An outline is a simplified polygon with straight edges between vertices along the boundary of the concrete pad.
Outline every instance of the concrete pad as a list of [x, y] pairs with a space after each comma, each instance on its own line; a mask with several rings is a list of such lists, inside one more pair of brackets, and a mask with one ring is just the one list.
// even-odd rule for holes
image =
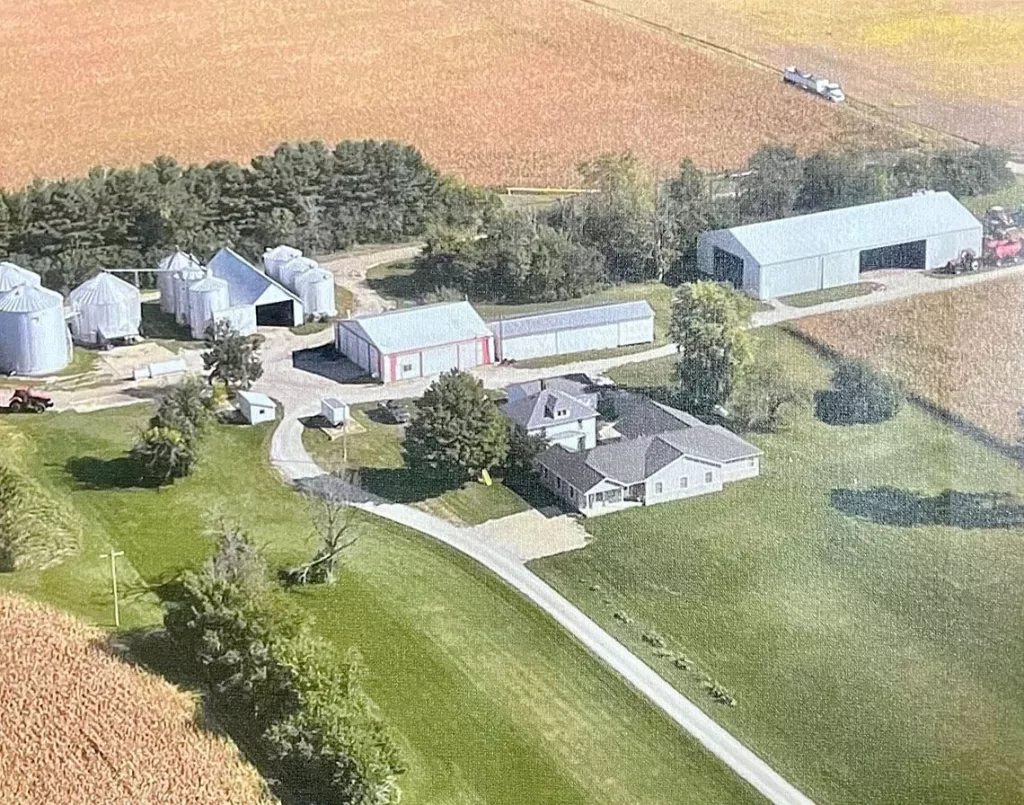
[[115, 348], [100, 352], [97, 362], [97, 366], [102, 374], [116, 381], [130, 379], [136, 367], [152, 363], [157, 363], [174, 359], [178, 356], [162, 345], [151, 342], [144, 342], [139, 344]]
[[524, 563], [534, 559], [581, 549], [589, 540], [589, 536], [577, 520], [565, 514], [549, 517], [540, 511], [532, 510], [486, 522], [472, 529], [474, 537]]

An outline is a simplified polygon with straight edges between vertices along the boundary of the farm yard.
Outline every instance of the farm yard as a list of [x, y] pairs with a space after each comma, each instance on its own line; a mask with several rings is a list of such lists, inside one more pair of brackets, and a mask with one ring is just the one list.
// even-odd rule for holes
[[15, 0], [0, 0], [0, 31], [6, 72], [0, 91], [0, 127], [13, 134], [0, 143], [0, 186], [13, 188], [33, 179], [77, 175], [96, 164], [133, 164], [166, 153], [185, 163], [223, 158], [245, 160], [288, 139], [394, 138], [418, 146], [437, 167], [477, 183], [554, 186], [576, 182], [575, 164], [600, 153], [632, 149], [653, 167], [667, 170], [689, 155], [705, 168], [738, 167], [761, 143], [799, 142], [803, 151], [847, 143], [891, 145], [904, 139], [902, 134], [783, 88], [776, 77], [570, 0], [524, 0], [503, 5], [481, 0], [381, 0], [367, 5], [300, 0], [285, 6], [268, 2], [172, 0], [155, 5], [115, 0], [54, 0], [31, 14], [18, 13]]
[[270, 805], [261, 778], [228, 740], [197, 725], [198, 701], [158, 677], [130, 665], [105, 649], [106, 633], [67, 614], [10, 593], [0, 592], [0, 628], [4, 649], [0, 657], [0, 718], [6, 739], [0, 746], [0, 802], [4, 805], [51, 802], [78, 805], [119, 802], [149, 805], [168, 803]]
[[[758, 801], [755, 792], [566, 635], [555, 622], [473, 562], [416, 533], [368, 515], [359, 524], [359, 541], [345, 554], [337, 585], [309, 587], [293, 594], [315, 621], [313, 630], [341, 652], [356, 647], [367, 664], [366, 687], [398, 741], [410, 769], [400, 780], [404, 801], [433, 805], [470, 802], [497, 805], [552, 801], [569, 805], [670, 802], [731, 805]], [[109, 568], [100, 555], [112, 545], [124, 552], [117, 575], [122, 585], [122, 626], [146, 630], [161, 622], [154, 586], [203, 561], [212, 548], [209, 524], [224, 521], [247, 530], [273, 567], [285, 565], [307, 555], [313, 541], [306, 502], [272, 473], [267, 455], [273, 423], [249, 428], [217, 424], [207, 436], [195, 474], [161, 490], [136, 488], [124, 453], [152, 410], [144, 405], [87, 414], [48, 414], [17, 420], [16, 425], [34, 444], [25, 466], [80, 518], [84, 530], [80, 554], [44, 571], [0, 573], [0, 597], [6, 588], [52, 604], [105, 627], [110, 624]], [[242, 796], [225, 796], [218, 802], [247, 802]], [[5, 680], [4, 658], [0, 658], [0, 692]], [[7, 779], [0, 746], [0, 775]]]
[[958, 135], [1024, 152], [1024, 79], [1019, 68], [1024, 61], [1024, 5], [1014, 0], [870, 0], [839, 6], [832, 0], [808, 0], [792, 7], [767, 0], [596, 0], [593, 5], [638, 16], [651, 22], [722, 45], [776, 67], [795, 64], [841, 81], [849, 95], [914, 121]]
[[[878, 425], [830, 426], [816, 419], [806, 402], [785, 431], [749, 437], [764, 451], [759, 478], [735, 484], [719, 494], [610, 514], [586, 521], [593, 540], [583, 550], [534, 561], [530, 566], [720, 722], [814, 801], [834, 805], [918, 803], [942, 805], [1019, 803], [1024, 784], [1019, 749], [1024, 743], [1024, 639], [1019, 624], [1024, 605], [1024, 528], [1024, 475], [1016, 464], [910, 404], [892, 420]], [[808, 392], [827, 388], [830, 365], [783, 331], [768, 327], [755, 332], [762, 359], [776, 361]], [[666, 359], [611, 371], [616, 382], [646, 386], [669, 382], [673, 361]], [[716, 682], [738, 701], [735, 708], [716, 703], [705, 687]], [[1019, 525], [996, 527], [987, 515], [997, 510]]]
[[903, 380], [910, 390], [988, 432], [1004, 442], [1013, 443], [1022, 436], [1020, 413], [1024, 405], [1024, 279], [996, 280], [954, 290], [923, 295], [882, 305], [806, 318], [791, 324], [797, 331], [838, 352], [860, 358]]

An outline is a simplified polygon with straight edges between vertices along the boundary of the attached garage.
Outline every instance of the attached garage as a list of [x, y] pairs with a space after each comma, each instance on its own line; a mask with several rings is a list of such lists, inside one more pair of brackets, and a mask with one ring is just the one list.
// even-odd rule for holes
[[608, 349], [654, 342], [654, 312], [648, 302], [640, 300], [518, 316], [489, 322], [488, 326], [494, 335], [498, 360], [521, 360], [595, 350]]
[[430, 376], [454, 369], [468, 369], [492, 363], [494, 351], [492, 333], [467, 301], [401, 309], [371, 316], [341, 320], [336, 323], [335, 345], [338, 352], [383, 383]]
[[880, 269], [934, 269], [945, 265], [966, 249], [981, 254], [983, 225], [948, 192], [927, 192], [904, 198], [703, 233], [698, 239], [697, 264], [700, 271], [718, 280], [734, 284], [756, 298], [767, 299], [859, 282], [862, 272]]

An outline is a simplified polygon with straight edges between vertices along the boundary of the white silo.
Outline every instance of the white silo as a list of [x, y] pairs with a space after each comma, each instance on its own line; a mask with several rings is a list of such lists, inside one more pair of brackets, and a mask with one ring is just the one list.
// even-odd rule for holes
[[336, 315], [335, 288], [334, 275], [322, 268], [316, 267], [299, 274], [295, 281], [295, 291], [302, 301], [305, 314], [316, 318]]
[[190, 324], [190, 309], [189, 290], [190, 286], [206, 277], [207, 273], [202, 267], [196, 264], [189, 263], [174, 274], [174, 311], [176, 320], [179, 324], [186, 325]]
[[181, 251], [177, 251], [160, 261], [159, 266], [160, 271], [157, 275], [157, 285], [160, 295], [160, 308], [165, 313], [171, 314], [175, 313], [175, 273], [190, 268], [201, 268], [201, 264], [194, 256]]
[[219, 313], [228, 309], [230, 305], [228, 282], [210, 275], [198, 281], [191, 284], [188, 290], [189, 321], [193, 338], [198, 339], [204, 338], [206, 329]]
[[57, 372], [68, 365], [71, 353], [69, 333], [65, 322], [63, 298], [56, 292], [33, 285], [24, 284], [0, 294], [0, 372], [24, 375], [43, 375]]
[[288, 289], [297, 292], [297, 281], [299, 276], [308, 271], [319, 268], [319, 264], [315, 261], [309, 258], [303, 257], [297, 257], [280, 267], [278, 281]]
[[141, 297], [137, 288], [109, 273], [102, 272], [84, 283], [69, 294], [68, 303], [72, 310], [71, 331], [74, 339], [80, 343], [99, 346], [111, 341], [139, 335], [141, 320]]
[[292, 260], [301, 256], [302, 252], [294, 247], [283, 245], [266, 250], [263, 255], [263, 262], [265, 273], [273, 279], [280, 281], [280, 269]]
[[0, 293], [22, 285], [27, 284], [39, 287], [41, 283], [39, 275], [10, 262], [0, 261]]

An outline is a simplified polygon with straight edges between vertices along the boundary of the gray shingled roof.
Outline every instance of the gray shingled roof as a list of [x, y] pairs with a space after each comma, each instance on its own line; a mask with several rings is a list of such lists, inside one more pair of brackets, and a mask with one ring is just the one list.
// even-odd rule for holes
[[506, 390], [510, 399], [515, 399], [534, 395], [545, 389], [552, 389], [564, 392], [591, 405], [596, 404], [597, 398], [602, 389], [584, 374], [573, 374], [563, 376], [525, 382], [508, 386]]
[[867, 249], [920, 240], [930, 236], [981, 228], [980, 222], [948, 192], [930, 192], [908, 197], [736, 227], [727, 230], [753, 258], [763, 265], [768, 265], [826, 254]]
[[661, 434], [658, 438], [673, 446], [682, 452], [695, 458], [705, 459], [718, 463], [723, 463], [761, 455], [761, 450], [721, 426], [701, 425], [703, 426]]
[[488, 322], [491, 332], [503, 338], [510, 338], [555, 331], [578, 329], [619, 322], [650, 318], [654, 317], [654, 311], [646, 300], [606, 303], [605, 304], [550, 312], [522, 315]]
[[337, 323], [372, 344], [383, 354], [412, 351], [445, 344], [468, 341], [492, 335], [490, 331], [471, 305], [465, 301], [397, 309], [374, 315], [342, 320]]
[[607, 393], [614, 406], [615, 416], [614, 427], [625, 439], [632, 439], [690, 427], [704, 426], [703, 422], [690, 414], [652, 400], [637, 393], [624, 391], [612, 391]]
[[[549, 389], [530, 396], [507, 403], [501, 408], [508, 417], [529, 430], [564, 422], [597, 417], [597, 411], [582, 401], [560, 391]], [[561, 417], [549, 417], [546, 412], [550, 402], [556, 410], [563, 409], [567, 411], [566, 415]]]
[[541, 453], [537, 458], [538, 463], [542, 465], [582, 492], [587, 492], [603, 480], [604, 476], [581, 460], [581, 454], [568, 451], [560, 445], [556, 445]]

